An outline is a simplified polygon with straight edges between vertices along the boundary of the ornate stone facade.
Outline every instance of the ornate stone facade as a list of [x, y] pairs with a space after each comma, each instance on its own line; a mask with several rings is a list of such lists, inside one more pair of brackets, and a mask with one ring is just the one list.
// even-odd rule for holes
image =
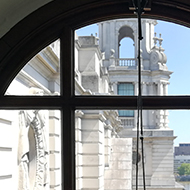
[[[137, 154], [136, 146], [137, 120], [137, 112], [135, 109], [132, 116], [120, 116], [118, 110], [76, 110], [75, 114], [76, 170], [76, 190], [93, 190], [104, 190], [135, 189], [135, 171], [133, 161], [134, 154]], [[75, 95], [119, 95], [118, 86], [121, 84], [132, 84], [134, 90], [133, 94], [137, 96], [138, 90], [137, 71], [137, 23], [136, 19], [119, 19], [99, 23], [99, 37], [93, 35], [85, 37], [81, 37], [75, 36]], [[7, 124], [17, 126], [16, 130], [16, 134], [20, 134], [23, 138], [18, 137], [19, 144], [17, 143], [8, 146], [12, 152], [13, 160], [18, 158], [18, 163], [14, 165], [20, 168], [19, 172], [8, 172], [7, 177], [13, 174], [14, 187], [19, 186], [19, 189], [61, 189], [61, 167], [62, 167], [60, 158], [61, 146], [61, 133], [60, 126], [61, 118], [58, 110], [27, 110], [14, 112], [17, 118]], [[144, 141], [146, 180], [147, 189], [176, 189], [181, 190], [182, 186], [176, 186], [173, 173], [173, 130], [168, 128], [168, 112], [165, 110], [144, 110], [143, 115]], [[59, 40], [44, 49], [38, 54], [26, 65], [13, 82], [6, 94], [29, 95], [28, 90], [33, 87], [43, 90], [45, 96], [58, 95], [60, 91], [59, 72]], [[141, 45], [142, 73], [142, 82], [141, 86], [143, 95], [158, 95], [162, 96], [167, 95], [167, 88], [171, 74], [166, 65], [167, 58], [162, 47], [162, 41], [161, 34], [158, 38], [154, 33], [154, 26], [158, 23], [154, 20], [146, 19], [142, 23], [142, 30], [144, 38]], [[134, 42], [134, 57], [119, 58], [119, 44], [124, 37], [130, 37]], [[142, 173], [141, 152], [138, 152], [139, 156], [139, 188], [142, 189]], [[20, 124], [19, 126], [18, 115], [20, 118]], [[3, 116], [0, 121], [3, 123]]]

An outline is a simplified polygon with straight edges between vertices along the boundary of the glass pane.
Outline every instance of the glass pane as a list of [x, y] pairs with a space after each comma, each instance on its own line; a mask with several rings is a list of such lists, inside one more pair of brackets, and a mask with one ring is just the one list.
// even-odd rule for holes
[[134, 111], [132, 110], [119, 110], [118, 113], [120, 117], [126, 117], [124, 116], [129, 117], [133, 117], [134, 115]]
[[[118, 89], [118, 85], [121, 83], [132, 83], [134, 86], [134, 95], [138, 95], [138, 80], [137, 63], [138, 49], [137, 44], [138, 38], [137, 23], [137, 19], [120, 19], [116, 20], [110, 20], [92, 25], [76, 30], [75, 41], [75, 77], [76, 81], [75, 90], [76, 95], [117, 95]], [[141, 86], [143, 95], [153, 96], [158, 95], [158, 96], [175, 95], [185, 95], [190, 94], [190, 89], [187, 88], [189, 79], [189, 64], [188, 55], [190, 47], [190, 32], [189, 28], [166, 22], [149, 19], [143, 19], [142, 24], [142, 29], [143, 39], [141, 43], [141, 79], [142, 83]]]
[[[188, 87], [187, 89], [189, 78], [189, 68], [190, 70], [189, 60], [188, 53], [189, 55], [190, 41], [189, 43], [190, 37], [190, 29], [186, 27], [168, 22], [158, 21], [158, 23], [155, 29], [157, 33], [161, 32], [164, 39], [163, 44], [167, 58], [167, 63], [168, 70], [172, 72], [170, 75], [171, 78], [169, 79], [168, 92], [169, 95], [188, 95], [190, 94], [190, 90]], [[175, 39], [181, 39], [179, 40], [173, 40]]]
[[11, 111], [1, 110], [0, 113], [0, 169], [1, 167], [0, 176], [0, 189], [20, 189], [49, 189], [55, 187], [61, 187], [61, 156], [60, 115], [60, 111], [56, 110], [17, 110]]
[[59, 64], [60, 58], [60, 42], [61, 41], [57, 40], [42, 50], [27, 63], [24, 67], [18, 74], [12, 82], [6, 92], [6, 95], [43, 95], [48, 96], [55, 95], [59, 95], [60, 91], [60, 77], [59, 68], [60, 62]]
[[[142, 158], [141, 143], [139, 140], [139, 148], [137, 151], [137, 142], [136, 138], [137, 134], [137, 111], [134, 109], [135, 117], [119, 117], [117, 110], [77, 110], [75, 114], [76, 144], [76, 189], [130, 189], [135, 188], [136, 172], [136, 159], [138, 155], [138, 161], [139, 173], [138, 177], [139, 183], [139, 188], [142, 188]], [[184, 182], [179, 181], [180, 177], [176, 175], [176, 167], [179, 167], [181, 163], [190, 163], [190, 147], [189, 136], [190, 130], [187, 128], [190, 122], [189, 117], [189, 111], [145, 110], [143, 112], [144, 146], [144, 160], [145, 166], [146, 186], [149, 188], [162, 188], [166, 189], [175, 188], [183, 189]], [[174, 149], [174, 145], [179, 147]]]

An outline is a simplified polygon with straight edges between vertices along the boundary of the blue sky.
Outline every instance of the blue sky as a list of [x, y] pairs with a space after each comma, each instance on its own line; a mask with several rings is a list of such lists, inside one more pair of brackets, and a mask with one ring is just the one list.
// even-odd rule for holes
[[[167, 65], [169, 70], [175, 72], [171, 75], [170, 84], [168, 90], [168, 95], [190, 95], [190, 87], [189, 83], [190, 79], [190, 56], [189, 58], [190, 52], [190, 29], [186, 27], [171, 23], [162, 21], [158, 21], [158, 23], [155, 27], [155, 32], [157, 33], [157, 37], [161, 32], [163, 40], [162, 46], [165, 50], [165, 53], [167, 57]], [[169, 127], [174, 130], [174, 136], [178, 136], [174, 142], [176, 146], [181, 142], [190, 142], [190, 110], [169, 110]], [[78, 36], [86, 36], [93, 34], [98, 33], [98, 28], [96, 24], [89, 26], [85, 27], [77, 31]]]
[[[159, 20], [157, 26], [155, 27], [155, 31], [162, 34], [162, 38], [164, 39], [163, 43], [163, 47], [167, 56], [167, 65], [169, 70], [175, 72], [171, 75], [170, 84], [168, 90], [169, 95], [190, 95], [190, 89], [189, 85], [190, 75], [189, 71], [190, 71], [190, 29], [186, 27], [171, 23], [160, 21]], [[175, 145], [177, 145], [181, 142], [190, 142], [190, 110], [183, 110], [177, 111], [173, 110], [169, 110], [169, 127], [174, 130], [174, 136], [178, 136], [175, 141]]]

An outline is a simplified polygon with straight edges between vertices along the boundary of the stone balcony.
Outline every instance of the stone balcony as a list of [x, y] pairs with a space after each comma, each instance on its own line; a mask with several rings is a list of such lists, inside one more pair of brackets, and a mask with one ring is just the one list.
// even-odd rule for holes
[[124, 118], [120, 117], [121, 121], [122, 124], [124, 128], [134, 128], [135, 120], [134, 122], [134, 117], [122, 117]]
[[126, 70], [136, 70], [137, 68], [137, 60], [134, 58], [120, 58], [120, 59], [113, 57], [111, 57], [109, 61], [110, 61], [110, 65], [109, 69], [112, 70], [116, 70], [114, 69], [118, 70], [118, 69], [124, 70], [128, 69]]
[[134, 67], [138, 64], [136, 64], [136, 59], [134, 58], [119, 58], [121, 59], [117, 59], [115, 60], [116, 66], [121, 66]]

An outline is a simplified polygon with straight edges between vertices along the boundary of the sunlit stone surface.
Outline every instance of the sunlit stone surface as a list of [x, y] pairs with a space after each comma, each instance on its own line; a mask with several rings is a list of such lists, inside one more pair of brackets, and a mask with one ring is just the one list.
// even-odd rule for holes
[[[134, 155], [137, 154], [136, 139], [137, 110], [131, 112], [114, 110], [76, 110], [75, 116], [76, 166], [76, 189], [79, 190], [127, 190], [135, 189], [135, 174]], [[56, 190], [61, 189], [61, 160], [60, 153], [61, 151], [60, 114], [58, 110], [35, 110], [19, 111], [1, 111], [0, 118], [0, 189], [16, 189], [21, 186], [24, 187], [18, 189], [47, 189]], [[121, 19], [99, 23], [99, 36], [75, 36], [75, 95], [138, 95], [137, 67], [137, 23], [136, 19]], [[175, 183], [173, 172], [173, 141], [174, 139], [173, 130], [168, 128], [168, 110], [145, 110], [143, 114], [144, 142], [144, 157], [147, 189], [163, 190], [164, 189], [177, 189], [182, 190], [183, 187]], [[59, 40], [44, 49], [28, 63], [15, 79], [7, 91], [5, 95], [29, 95], [32, 89], [39, 89], [45, 96], [58, 95], [60, 91], [59, 70]], [[154, 34], [154, 27], [157, 23], [155, 20], [145, 19], [142, 22], [142, 30], [144, 39], [141, 44], [142, 95], [159, 95], [163, 96], [168, 94], [167, 89], [172, 72], [168, 70], [166, 63], [167, 59], [162, 46], [162, 36]], [[119, 45], [126, 36], [133, 40], [134, 46], [130, 47], [134, 52], [134, 57], [120, 58], [120, 51], [128, 51], [128, 49], [122, 50]], [[142, 157], [140, 149], [139, 152], [139, 189], [142, 189]], [[120, 84], [125, 84], [126, 89], [118, 90]], [[44, 114], [44, 118], [39, 118], [39, 114]], [[132, 90], [128, 91], [129, 85]], [[21, 133], [23, 140], [19, 137]], [[20, 115], [23, 120], [19, 120]]]

